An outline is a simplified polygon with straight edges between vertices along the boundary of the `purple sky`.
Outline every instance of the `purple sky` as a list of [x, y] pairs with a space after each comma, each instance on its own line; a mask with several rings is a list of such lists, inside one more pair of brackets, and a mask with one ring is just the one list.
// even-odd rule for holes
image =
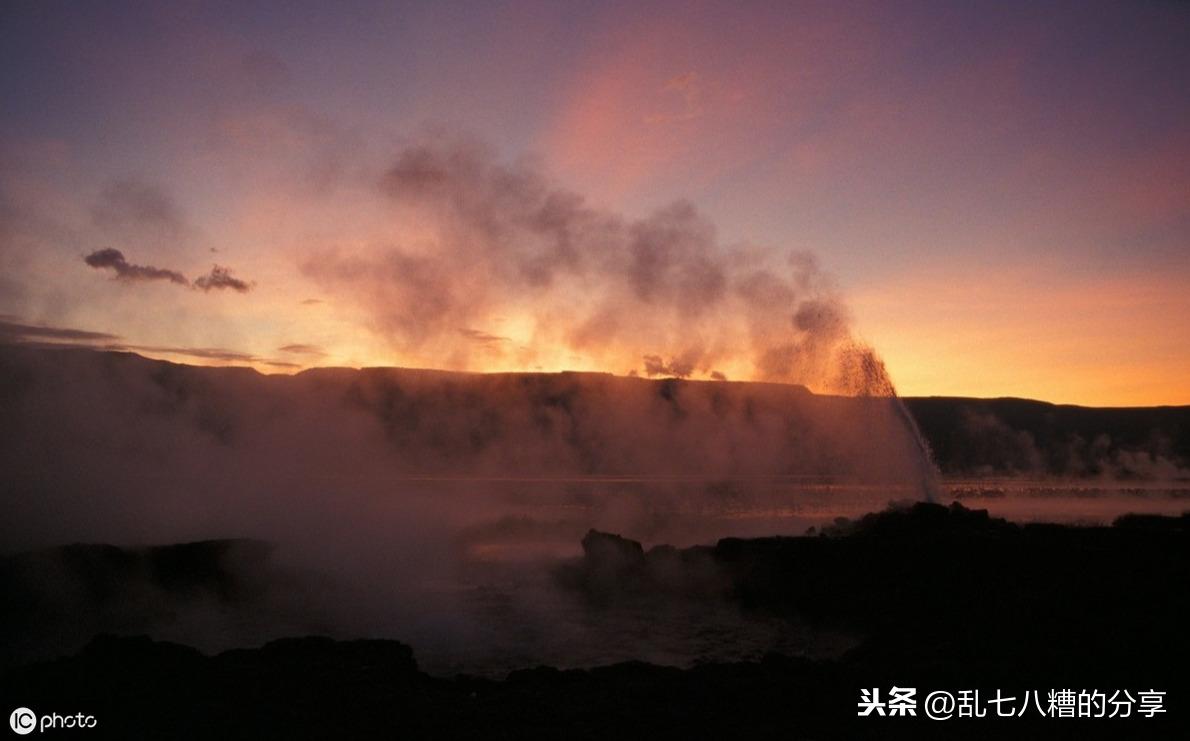
[[[148, 353], [187, 361], [316, 364], [428, 364], [476, 369], [632, 369], [634, 346], [621, 340], [603, 351], [577, 340], [599, 311], [577, 280], [561, 291], [494, 291], [469, 309], [457, 336], [409, 339], [408, 303], [395, 304], [374, 267], [397, 246], [423, 255], [442, 249], [444, 216], [397, 207], [381, 184], [402, 153], [427, 141], [474, 142], [488, 160], [582, 197], [588, 207], [633, 225], [678, 200], [690, 201], [713, 233], [714, 261], [753, 251], [815, 255], [851, 308], [854, 332], [880, 350], [902, 393], [1019, 396], [1093, 404], [1190, 403], [1190, 5], [1153, 0], [1124, 3], [414, 3], [7, 3], [0, 15], [0, 312], [14, 322], [113, 334]], [[747, 361], [732, 362], [726, 339], [736, 324], [700, 319], [698, 347], [736, 378], [749, 377]], [[653, 318], [641, 331], [662, 353], [680, 354], [693, 340], [669, 319]], [[453, 256], [463, 274], [485, 265], [456, 244]], [[82, 259], [104, 248], [120, 252], [103, 264]], [[539, 318], [565, 315], [566, 332]], [[388, 279], [415, 281], [409, 268]]]

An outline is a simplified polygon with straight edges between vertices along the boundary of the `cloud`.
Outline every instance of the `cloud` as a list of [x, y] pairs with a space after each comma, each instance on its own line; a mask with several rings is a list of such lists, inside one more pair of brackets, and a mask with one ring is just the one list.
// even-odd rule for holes
[[129, 345], [122, 345], [118, 349], [184, 355], [197, 358], [236, 362], [251, 362], [258, 359], [254, 356], [247, 353], [217, 348], [196, 348], [174, 347]]
[[160, 346], [113, 344], [104, 348], [109, 350], [133, 352], [176, 355], [206, 360], [226, 362], [269, 365], [278, 367], [297, 368], [302, 366], [296, 363], [265, 358], [248, 353], [220, 348], [215, 348]]
[[475, 329], [467, 328], [461, 328], [457, 331], [463, 336], [471, 340], [482, 343], [486, 343], [505, 342], [510, 341], [508, 337], [495, 335]]
[[281, 352], [302, 355], [323, 356], [327, 354], [325, 350], [318, 346], [306, 344], [288, 344], [278, 348], [278, 352]]
[[93, 252], [83, 258], [86, 264], [97, 269], [109, 268], [114, 270], [117, 280], [132, 282], [143, 281], [163, 280], [204, 291], [230, 289], [243, 294], [252, 288], [252, 284], [244, 281], [233, 276], [229, 268], [215, 264], [208, 273], [195, 279], [192, 283], [178, 271], [150, 266], [129, 263], [121, 251], [114, 248], [104, 248]]
[[120, 340], [119, 336], [114, 334], [69, 328], [28, 325], [4, 320], [0, 320], [0, 340], [20, 342], [29, 341], [41, 341], [89, 343], [94, 342], [110, 342]]
[[111, 268], [115, 273], [117, 279], [130, 282], [141, 281], [164, 280], [181, 285], [189, 285], [189, 281], [179, 272], [172, 270], [143, 265], [129, 263], [121, 251], [113, 248], [104, 248], [91, 253], [84, 258], [85, 263], [96, 269]]
[[[250, 353], [222, 348], [212, 348], [129, 344], [118, 334], [64, 327], [25, 324], [18, 321], [9, 321], [10, 317], [0, 317], [0, 342], [39, 347], [74, 347], [122, 352], [165, 354], [218, 362], [266, 365], [282, 368], [300, 368], [301, 364], [259, 356]], [[279, 348], [280, 352], [310, 355], [324, 355], [322, 349], [315, 346], [293, 344]]]
[[253, 285], [232, 276], [230, 269], [219, 265], [214, 265], [208, 274], [195, 278], [194, 287], [204, 291], [230, 289], [242, 293], [249, 291]]

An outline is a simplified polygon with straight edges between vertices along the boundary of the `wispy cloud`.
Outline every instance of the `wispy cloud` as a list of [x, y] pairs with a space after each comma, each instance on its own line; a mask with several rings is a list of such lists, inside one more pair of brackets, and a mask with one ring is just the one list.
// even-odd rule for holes
[[[127, 343], [122, 336], [116, 334], [68, 327], [33, 325], [11, 320], [15, 317], [0, 317], [0, 343], [6, 343], [39, 347], [80, 348], [105, 351], [162, 354], [226, 363], [237, 363], [272, 366], [282, 368], [300, 368], [301, 364], [259, 356], [246, 352], [220, 348], [144, 345]], [[302, 353], [313, 355], [324, 354], [321, 349], [310, 345], [288, 345], [278, 350], [283, 352]]]
[[319, 346], [306, 344], [288, 344], [278, 348], [278, 352], [288, 353], [297, 355], [320, 356], [324, 356], [327, 354], [325, 350]]
[[260, 364], [281, 367], [298, 368], [300, 364], [260, 357], [249, 353], [220, 348], [157, 346], [114, 344], [104, 348], [110, 350], [139, 352], [175, 355], [199, 359], [235, 363]]
[[9, 321], [0, 320], [0, 340], [14, 341], [18, 342], [31, 340], [42, 341], [88, 343], [93, 342], [113, 342], [121, 339], [118, 335], [72, 328], [38, 326]]
[[488, 343], [505, 342], [509, 340], [509, 337], [495, 335], [483, 331], [470, 328], [459, 328], [459, 333], [468, 339], [482, 343]]

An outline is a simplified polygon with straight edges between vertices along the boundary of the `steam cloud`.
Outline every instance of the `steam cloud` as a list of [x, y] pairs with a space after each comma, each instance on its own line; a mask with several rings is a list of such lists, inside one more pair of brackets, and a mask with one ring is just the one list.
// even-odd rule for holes
[[848, 312], [812, 254], [720, 242], [713, 224], [688, 202], [679, 201], [638, 220], [589, 206], [581, 196], [558, 187], [529, 164], [499, 162], [483, 144], [436, 137], [404, 148], [379, 181], [379, 191], [390, 200], [402, 238], [395, 244], [326, 248], [304, 258], [303, 272], [348, 301], [360, 304], [373, 319], [373, 326], [408, 363], [464, 370], [503, 368], [530, 370], [551, 362], [555, 368], [582, 359], [586, 368], [651, 375], [716, 378], [726, 376], [806, 384], [814, 390], [864, 395], [889, 395], [893, 389], [881, 362], [852, 334]]

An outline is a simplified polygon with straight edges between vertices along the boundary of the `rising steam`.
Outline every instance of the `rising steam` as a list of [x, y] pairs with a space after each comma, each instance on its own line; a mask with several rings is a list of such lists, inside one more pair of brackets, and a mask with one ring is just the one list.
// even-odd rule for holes
[[588, 205], [583, 197], [555, 185], [529, 163], [502, 163], [484, 145], [437, 137], [404, 148], [379, 180], [378, 188], [391, 205], [395, 239], [320, 250], [304, 259], [303, 270], [323, 286], [366, 310], [377, 333], [406, 364], [467, 370], [523, 370], [575, 368], [660, 376], [745, 379], [801, 383], [817, 391], [855, 395], [890, 396], [894, 390], [882, 363], [853, 335], [848, 311], [812, 254], [721, 242], [712, 223], [690, 203], [680, 201], [637, 220]]

